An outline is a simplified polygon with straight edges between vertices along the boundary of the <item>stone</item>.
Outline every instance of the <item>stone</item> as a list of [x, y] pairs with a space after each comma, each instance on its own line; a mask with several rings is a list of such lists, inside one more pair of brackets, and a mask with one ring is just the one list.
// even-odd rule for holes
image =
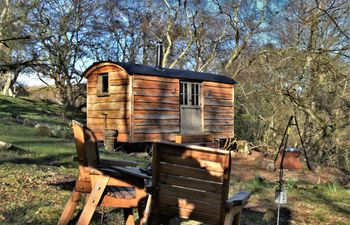
[[49, 125], [45, 124], [36, 124], [35, 127], [36, 128], [39, 135], [44, 136], [48, 136], [48, 137], [52, 135], [51, 129]]

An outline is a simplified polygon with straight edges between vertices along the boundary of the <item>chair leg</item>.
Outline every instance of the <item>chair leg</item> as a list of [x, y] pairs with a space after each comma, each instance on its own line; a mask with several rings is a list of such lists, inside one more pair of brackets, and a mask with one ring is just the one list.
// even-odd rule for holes
[[124, 215], [125, 225], [135, 225], [134, 217], [133, 216], [133, 209], [131, 208], [125, 208], [123, 209]]
[[146, 206], [143, 213], [142, 217], [140, 217], [140, 225], [147, 225], [149, 221], [149, 218], [151, 210], [152, 195], [148, 195], [147, 201], [146, 202]]
[[101, 175], [102, 176], [99, 176], [96, 183], [93, 187], [89, 197], [88, 198], [86, 202], [82, 212], [77, 223], [77, 225], [88, 225], [102, 196], [105, 189], [110, 178], [109, 176], [105, 176]]
[[81, 199], [82, 193], [74, 190], [73, 191], [70, 198], [67, 203], [63, 212], [62, 213], [57, 225], [67, 225], [71, 219], [75, 209], [80, 199]]
[[240, 225], [240, 220], [241, 216], [242, 206], [235, 206], [231, 208], [230, 208], [228, 212], [226, 214], [224, 222], [224, 225]]
[[242, 213], [241, 209], [234, 217], [232, 224], [235, 225], [240, 225], [241, 219], [241, 211]]

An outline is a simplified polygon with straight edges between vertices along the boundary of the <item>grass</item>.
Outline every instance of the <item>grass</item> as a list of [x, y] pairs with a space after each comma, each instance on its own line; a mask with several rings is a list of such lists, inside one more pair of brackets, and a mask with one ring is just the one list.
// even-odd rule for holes
[[[0, 224], [56, 224], [59, 217], [70, 194], [71, 188], [66, 181], [74, 181], [77, 174], [77, 165], [72, 159], [75, 154], [75, 146], [72, 138], [65, 139], [43, 136], [39, 135], [35, 128], [21, 124], [12, 118], [19, 116], [23, 119], [35, 120], [41, 123], [46, 123], [53, 125], [69, 127], [70, 118], [75, 118], [78, 116], [68, 113], [57, 105], [35, 102], [28, 99], [19, 99], [0, 97], [0, 140], [16, 145], [21, 149], [9, 150], [0, 150]], [[349, 224], [350, 218], [350, 190], [335, 182], [322, 185], [314, 185], [304, 181], [293, 181], [286, 182], [288, 194], [288, 204], [282, 205], [281, 216], [281, 224], [305, 225], [310, 224], [335, 224], [342, 225]], [[243, 213], [242, 224], [255, 224], [260, 225], [275, 224], [277, 206], [274, 202], [274, 192], [277, 185], [257, 177], [249, 180], [239, 180], [232, 175], [230, 189], [231, 195], [240, 190], [250, 190], [252, 194], [248, 207]], [[122, 221], [120, 210], [100, 209], [93, 219], [93, 224], [101, 224], [102, 217], [105, 225], [113, 221], [120, 225]], [[101, 157], [133, 160], [137, 160], [141, 166], [145, 166], [145, 161], [138, 158], [131, 158], [127, 155], [120, 153], [104, 153]], [[197, 224], [192, 221], [182, 221], [183, 224]], [[179, 223], [176, 219], [174, 224]], [[79, 205], [80, 210], [83, 205]]]

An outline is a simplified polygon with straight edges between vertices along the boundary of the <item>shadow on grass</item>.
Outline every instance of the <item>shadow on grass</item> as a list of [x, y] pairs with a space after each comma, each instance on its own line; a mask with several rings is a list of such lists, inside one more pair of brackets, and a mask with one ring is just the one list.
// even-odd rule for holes
[[75, 186], [75, 182], [77, 181], [73, 180], [68, 180], [66, 181], [61, 181], [57, 182], [49, 183], [50, 186], [55, 186], [57, 187], [61, 190], [72, 191]]
[[[265, 212], [255, 210], [251, 208], [243, 209], [241, 225], [267, 225], [276, 224], [277, 220], [277, 207]], [[284, 225], [289, 225], [291, 224], [292, 214], [291, 210], [285, 207], [281, 207], [280, 212], [280, 219], [279, 224]]]
[[[55, 224], [59, 221], [61, 211], [59, 212], [52, 212], [52, 215], [45, 215], [45, 217], [41, 217], [40, 214], [35, 213], [31, 213], [43, 206], [36, 204], [26, 204], [23, 206], [19, 206], [12, 209], [6, 209], [2, 211], [2, 215], [5, 219], [3, 220], [1, 224], [35, 224], [48, 225]], [[108, 215], [111, 214], [121, 213], [115, 210], [114, 211], [105, 215], [101, 213], [94, 213], [94, 214], [91, 220], [91, 224], [101, 224], [102, 216], [107, 217], [107, 216], [112, 217], [108, 223], [113, 221], [112, 218], [114, 219], [115, 215], [114, 216]], [[75, 225], [80, 217], [81, 210], [76, 209], [77, 212], [69, 222], [68, 225]], [[62, 211], [64, 209], [62, 206]]]
[[62, 153], [60, 154], [50, 155], [43, 157], [34, 158], [22, 157], [15, 158], [11, 157], [3, 159], [0, 160], [0, 164], [8, 163], [19, 164], [24, 164], [33, 165], [31, 164], [46, 166], [58, 166], [56, 167], [63, 166], [68, 167], [74, 164], [73, 162], [62, 162], [62, 159], [71, 157], [70, 158], [72, 159], [73, 153]]
[[[16, 141], [14, 141], [14, 144], [19, 145], [26, 145], [30, 146], [37, 145], [52, 145], [59, 144], [59, 146], [62, 146], [62, 144], [67, 145], [72, 144], [72, 154], [75, 153], [75, 147], [73, 145], [73, 140], [65, 139], [57, 139], [51, 138], [54, 140], [49, 140], [41, 141], [43, 140], [38, 141], [38, 140], [29, 141], [25, 140], [21, 141], [20, 140]], [[42, 136], [38, 136], [39, 139]]]

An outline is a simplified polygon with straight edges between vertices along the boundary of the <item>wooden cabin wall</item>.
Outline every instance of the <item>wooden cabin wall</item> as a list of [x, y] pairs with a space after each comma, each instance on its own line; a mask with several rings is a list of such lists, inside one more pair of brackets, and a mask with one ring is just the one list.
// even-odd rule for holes
[[[114, 66], [105, 66], [94, 70], [88, 78], [87, 85], [87, 126], [94, 131], [99, 141], [104, 141], [104, 123], [103, 114], [106, 114], [106, 128], [111, 129], [117, 129], [119, 133], [118, 136], [118, 141], [129, 141], [130, 123], [130, 109], [129, 84], [130, 76], [123, 70]], [[99, 96], [99, 74], [108, 73], [109, 79], [109, 92], [107, 96]]]
[[234, 98], [234, 86], [230, 84], [226, 84], [204, 81], [202, 85], [204, 104], [202, 111], [203, 115], [204, 132], [212, 134], [216, 138], [230, 138], [234, 136]]
[[132, 117], [133, 130], [132, 141], [146, 141], [150, 140], [154, 141], [167, 140], [175, 140], [175, 136], [179, 131], [180, 122], [179, 107], [179, 80], [177, 79], [159, 77], [155, 76], [133, 75], [133, 110]]

